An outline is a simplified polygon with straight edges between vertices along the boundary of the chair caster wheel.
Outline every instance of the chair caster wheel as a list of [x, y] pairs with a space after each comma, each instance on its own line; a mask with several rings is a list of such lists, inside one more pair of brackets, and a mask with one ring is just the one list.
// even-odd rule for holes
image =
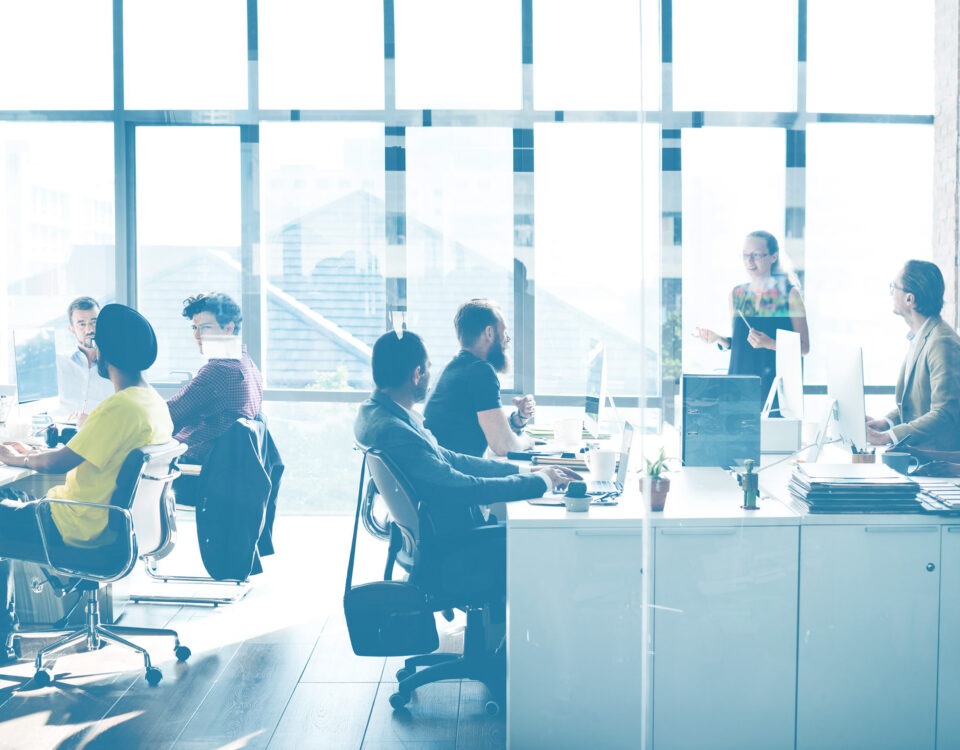
[[396, 681], [401, 682], [405, 679], [414, 675], [416, 670], [404, 667], [397, 671], [396, 676]]
[[158, 685], [162, 678], [162, 674], [161, 670], [155, 667], [147, 668], [145, 676], [147, 681], [150, 686], [154, 686]]
[[389, 701], [390, 704], [395, 710], [404, 708], [410, 699], [410, 694], [406, 693], [396, 692], [390, 696]]
[[182, 645], [176, 647], [174, 651], [176, 657], [178, 662], [186, 662], [192, 654], [191, 650], [187, 647]]
[[487, 715], [492, 717], [497, 716], [500, 712], [500, 706], [498, 702], [490, 700], [485, 703], [485, 711]]
[[50, 685], [53, 681], [53, 676], [52, 671], [48, 668], [41, 668], [36, 671], [33, 679], [35, 684], [39, 687], [45, 687]]

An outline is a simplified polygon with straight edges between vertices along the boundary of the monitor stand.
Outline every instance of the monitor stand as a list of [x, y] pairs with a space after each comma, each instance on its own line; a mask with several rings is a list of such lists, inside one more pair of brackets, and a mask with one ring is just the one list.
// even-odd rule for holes
[[821, 422], [815, 445], [815, 450], [812, 455], [812, 462], [818, 461], [830, 427], [834, 423], [839, 424], [839, 412], [838, 401], [832, 398]]
[[780, 375], [776, 375], [773, 381], [764, 405], [761, 412], [761, 417], [769, 417], [772, 407], [774, 398], [779, 394], [782, 378]]

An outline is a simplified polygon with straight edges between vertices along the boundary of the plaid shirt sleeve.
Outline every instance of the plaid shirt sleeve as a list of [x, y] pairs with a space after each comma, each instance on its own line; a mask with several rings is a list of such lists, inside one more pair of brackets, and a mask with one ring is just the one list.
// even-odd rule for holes
[[198, 423], [205, 414], [211, 413], [217, 400], [217, 378], [212, 369], [205, 366], [167, 402], [175, 433], [186, 425]]

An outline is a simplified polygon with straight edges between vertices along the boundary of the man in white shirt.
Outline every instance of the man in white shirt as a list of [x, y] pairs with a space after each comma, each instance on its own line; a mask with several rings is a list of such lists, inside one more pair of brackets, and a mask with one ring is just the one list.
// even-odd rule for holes
[[58, 356], [58, 382], [60, 401], [60, 413], [81, 421], [102, 401], [113, 394], [114, 389], [110, 380], [100, 376], [97, 367], [98, 351], [94, 342], [99, 305], [93, 298], [84, 296], [73, 300], [67, 309], [68, 329], [77, 341], [77, 347], [71, 353]]

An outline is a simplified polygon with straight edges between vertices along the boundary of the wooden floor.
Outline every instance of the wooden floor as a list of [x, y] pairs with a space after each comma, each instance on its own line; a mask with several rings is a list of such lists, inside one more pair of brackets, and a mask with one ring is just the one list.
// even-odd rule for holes
[[[352, 654], [342, 614], [342, 595], [352, 518], [279, 518], [275, 535], [278, 554], [265, 560], [265, 570], [243, 600], [227, 607], [211, 608], [122, 603], [121, 625], [172, 626], [194, 653], [186, 664], [176, 664], [169, 638], [141, 639], [165, 677], [157, 688], [148, 687], [141, 662], [135, 653], [109, 646], [97, 652], [66, 654], [55, 663], [55, 684], [39, 690], [32, 685], [33, 659], [0, 669], [0, 750], [20, 750], [129, 748], [195, 750], [231, 750], [235, 748], [354, 750], [436, 750], [497, 749], [505, 747], [504, 717], [487, 717], [484, 708], [488, 691], [479, 683], [449, 680], [418, 689], [406, 712], [394, 712], [388, 703], [400, 659], [360, 658]], [[386, 549], [362, 531], [358, 559], [359, 580], [378, 578]], [[184, 573], [198, 561], [193, 526], [181, 523], [179, 547], [163, 568]], [[442, 650], [457, 650], [462, 640], [462, 618], [448, 624], [442, 621]], [[116, 591], [120, 601], [131, 591], [143, 593], [158, 586], [137, 572]]]

